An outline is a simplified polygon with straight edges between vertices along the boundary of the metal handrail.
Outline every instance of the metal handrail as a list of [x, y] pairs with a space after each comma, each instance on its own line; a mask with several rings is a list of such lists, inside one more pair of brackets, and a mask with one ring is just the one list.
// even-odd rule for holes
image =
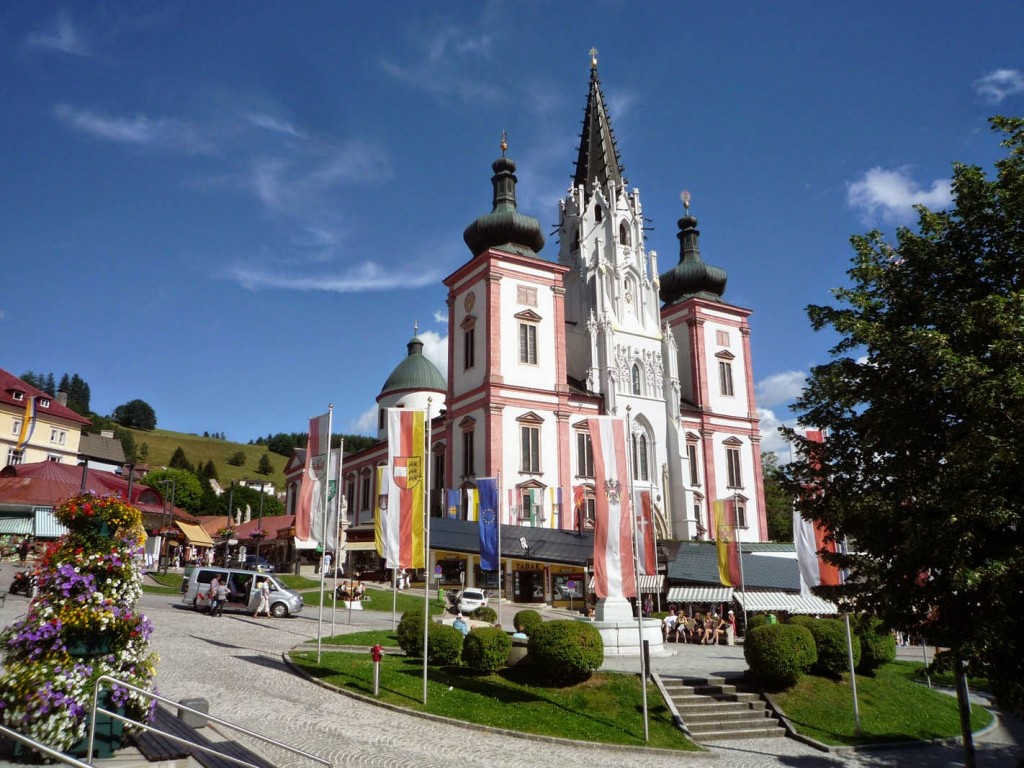
[[[97, 712], [102, 712], [124, 723], [128, 723], [159, 734], [174, 741], [184, 743], [202, 751], [213, 754], [248, 768], [260, 768], [260, 767], [212, 748], [195, 743], [140, 722], [128, 718], [99, 706], [99, 692], [101, 683], [107, 681], [126, 689], [133, 691], [153, 700], [164, 702], [205, 718], [251, 737], [304, 757], [319, 764], [332, 768], [333, 764], [329, 761], [305, 751], [262, 735], [243, 727], [180, 703], [107, 675], [102, 675], [94, 682], [92, 709], [90, 714], [87, 745], [87, 760], [92, 760]], [[74, 765], [87, 765], [75, 761]]]
[[82, 762], [76, 759], [49, 747], [31, 738], [4, 726], [0, 724], [0, 733], [50, 757], [54, 758], [66, 764], [83, 768], [90, 768], [90, 764]]

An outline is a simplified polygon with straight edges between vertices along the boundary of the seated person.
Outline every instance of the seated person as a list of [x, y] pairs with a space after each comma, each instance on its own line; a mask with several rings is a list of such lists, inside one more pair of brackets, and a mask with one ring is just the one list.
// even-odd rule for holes
[[353, 589], [353, 599], [359, 601], [363, 599], [365, 592], [365, 586], [361, 580], [356, 580], [355, 585]]
[[720, 636], [724, 633], [725, 622], [716, 614], [708, 616], [705, 626], [704, 640], [705, 644], [718, 644]]
[[692, 633], [693, 641], [699, 644], [704, 642], [705, 634], [705, 622], [703, 614], [698, 613], [693, 616], [693, 628]]
[[455, 618], [452, 626], [460, 632], [464, 636], [468, 635], [470, 628], [460, 613]]
[[511, 635], [511, 639], [516, 640], [527, 640], [528, 636], [524, 632], [522, 627], [518, 625], [515, 626], [516, 631]]
[[670, 609], [669, 615], [664, 618], [662, 624], [663, 639], [666, 643], [675, 636], [675, 640], [678, 641], [678, 617], [674, 609]]

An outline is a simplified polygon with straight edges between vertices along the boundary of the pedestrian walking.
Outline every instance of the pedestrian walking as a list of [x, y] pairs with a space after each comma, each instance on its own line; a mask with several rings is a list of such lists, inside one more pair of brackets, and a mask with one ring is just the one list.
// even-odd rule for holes
[[272, 617], [270, 609], [270, 585], [268, 579], [264, 578], [257, 581], [257, 588], [260, 599], [259, 603], [254, 614], [254, 618], [259, 617], [260, 613], [264, 611], [268, 618]]

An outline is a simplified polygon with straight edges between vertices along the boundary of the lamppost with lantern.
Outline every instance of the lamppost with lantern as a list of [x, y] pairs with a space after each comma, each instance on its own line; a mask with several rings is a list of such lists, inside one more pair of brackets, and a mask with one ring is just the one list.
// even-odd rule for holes
[[[176, 485], [176, 478], [171, 477], [157, 482], [162, 486], [171, 485], [170, 507], [164, 513], [162, 522], [162, 526], [165, 531], [170, 527], [171, 521], [173, 521], [173, 513]], [[167, 537], [165, 532], [161, 538], [163, 551], [162, 560], [160, 564], [160, 569], [162, 573], [166, 574], [168, 570], [170, 558], [167, 543]]]

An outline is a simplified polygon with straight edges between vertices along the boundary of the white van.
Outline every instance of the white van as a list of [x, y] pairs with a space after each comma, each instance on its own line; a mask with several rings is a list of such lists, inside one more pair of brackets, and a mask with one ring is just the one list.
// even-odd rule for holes
[[257, 587], [264, 579], [270, 583], [270, 607], [273, 617], [284, 617], [300, 613], [304, 604], [302, 596], [284, 586], [273, 574], [211, 566], [188, 566], [184, 572], [181, 590], [183, 597], [181, 601], [200, 611], [209, 611], [210, 601], [208, 596], [212, 581], [215, 576], [221, 584], [227, 584], [229, 592], [224, 608], [228, 609], [243, 610], [253, 614], [259, 604], [259, 592]]

